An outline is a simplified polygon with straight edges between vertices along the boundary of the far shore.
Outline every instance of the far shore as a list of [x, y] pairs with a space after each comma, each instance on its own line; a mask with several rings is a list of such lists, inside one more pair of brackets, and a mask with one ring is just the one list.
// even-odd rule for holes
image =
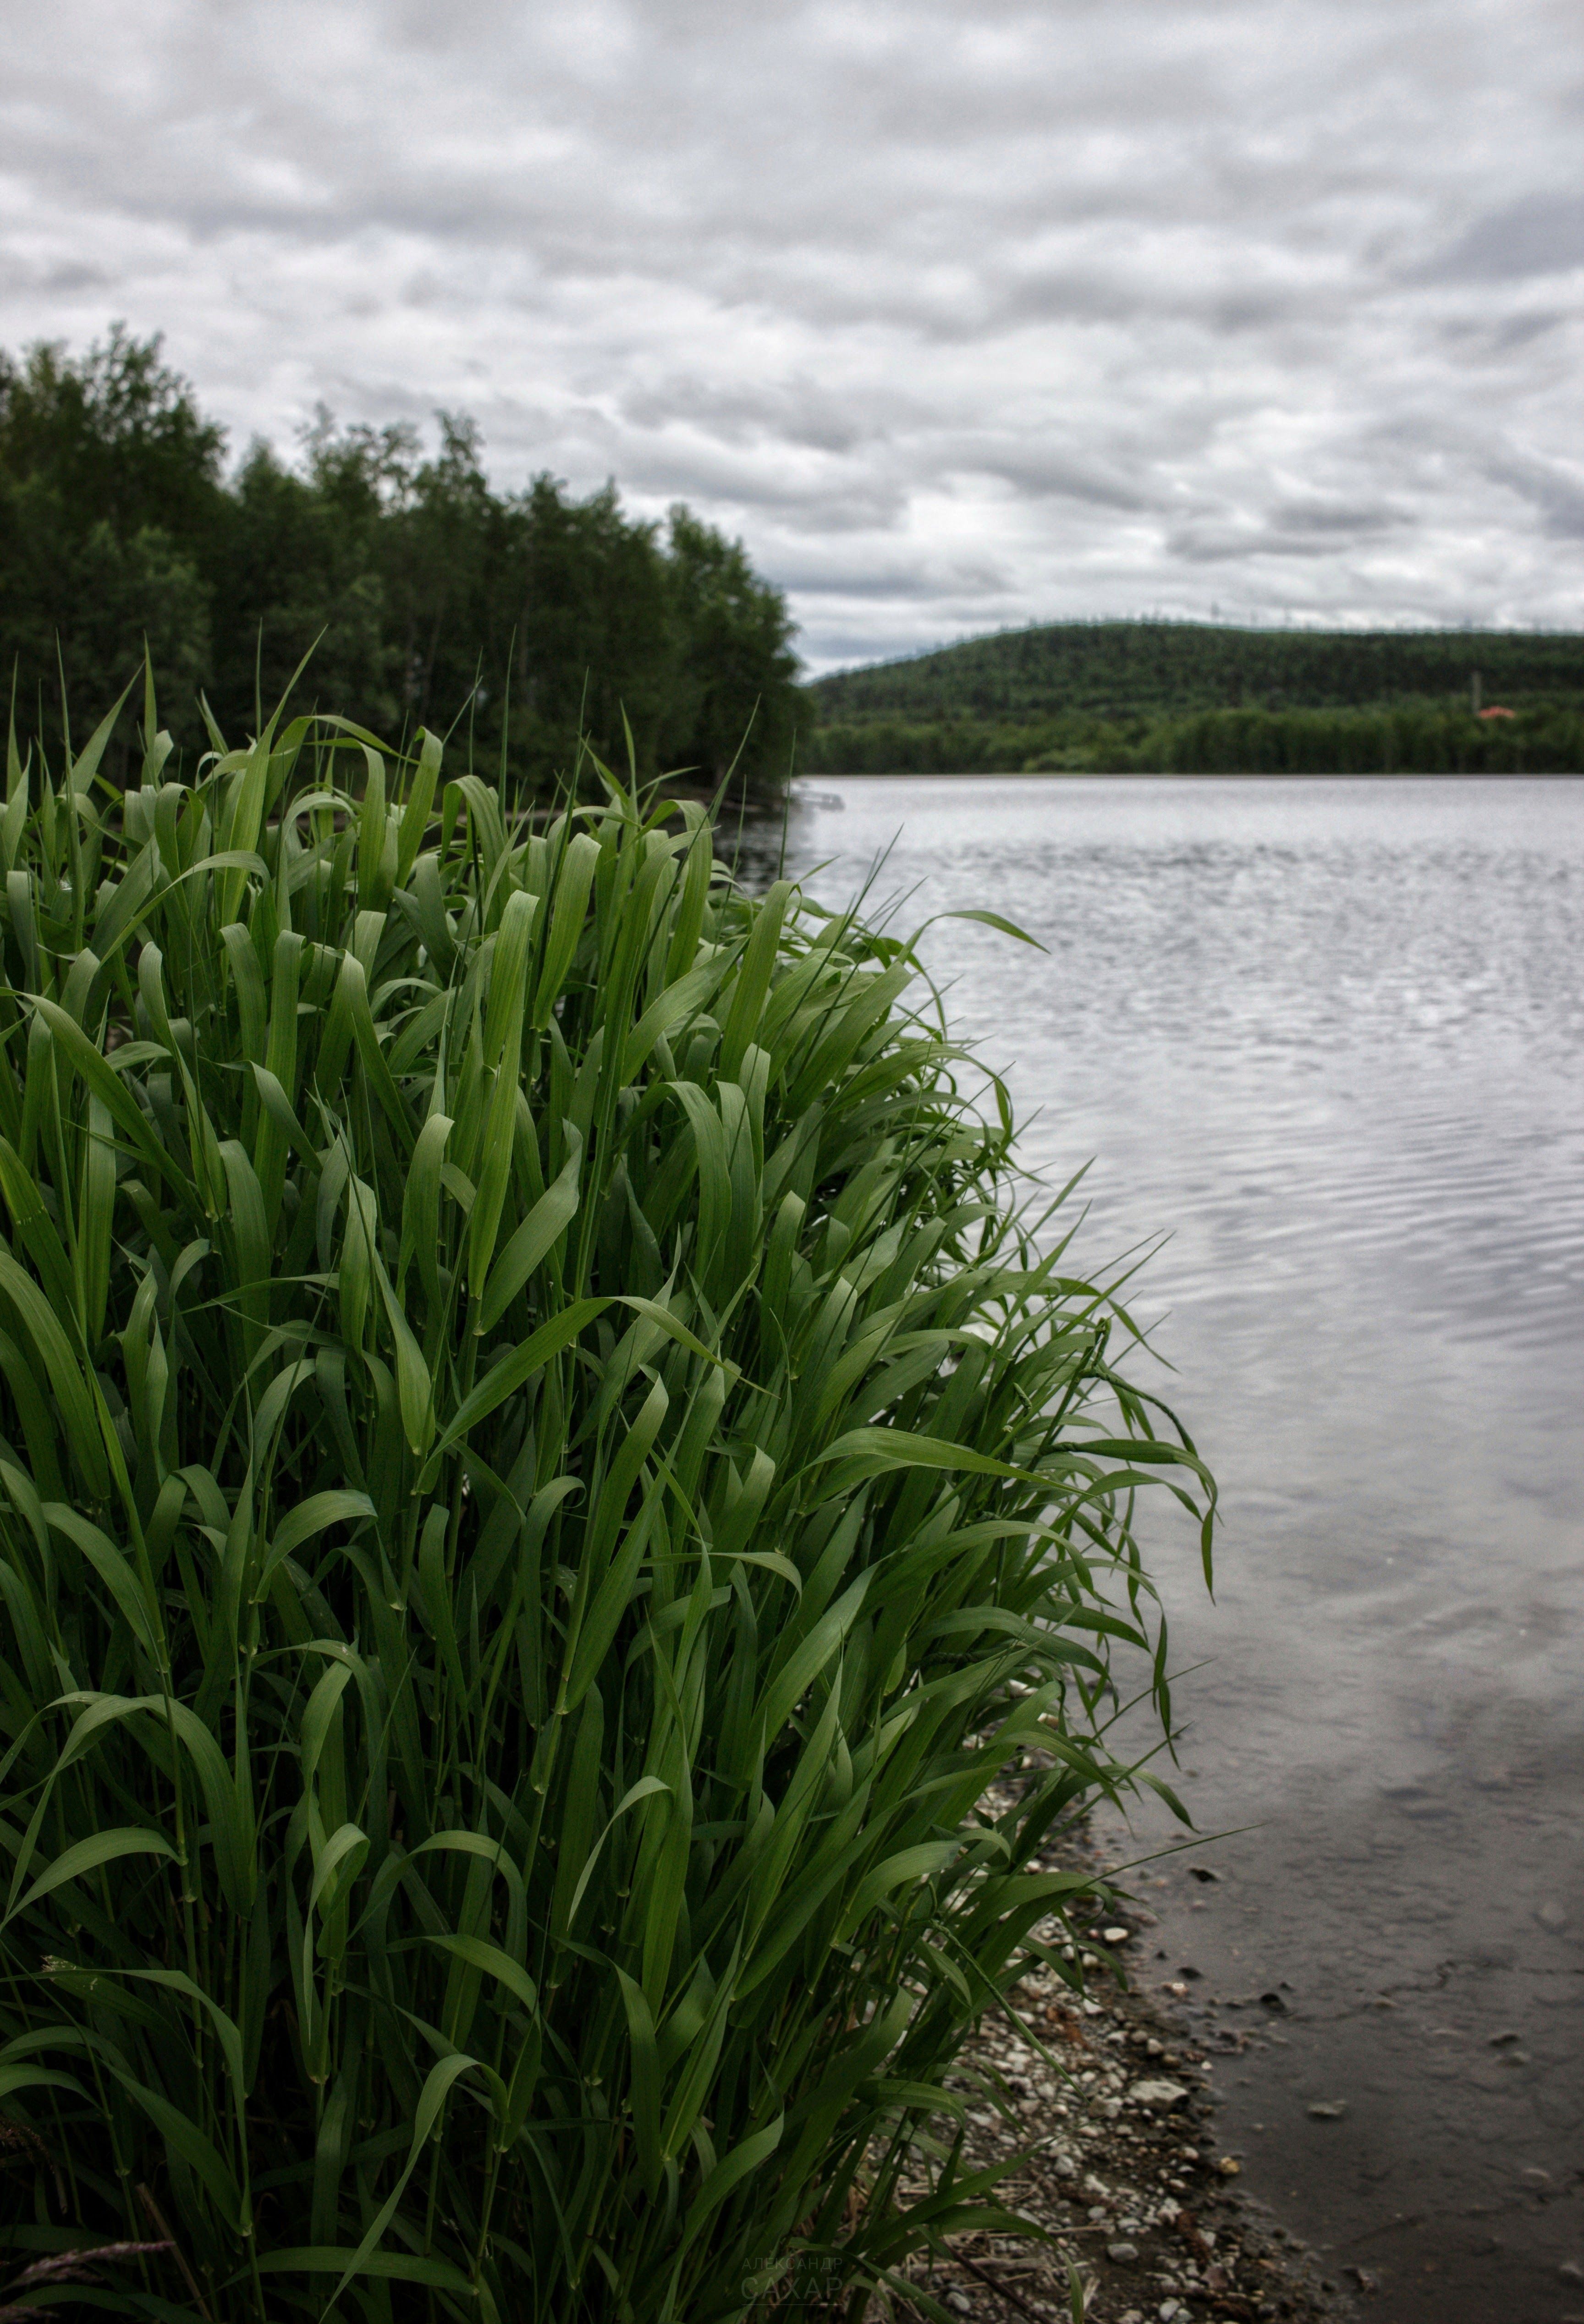
[[1022, 768], [1000, 770], [869, 770], [836, 772], [801, 772], [791, 778], [795, 786], [858, 780], [913, 781], [999, 781], [1021, 779], [1059, 782], [1097, 779], [1190, 782], [1209, 781], [1294, 781], [1423, 782], [1451, 779], [1482, 782], [1579, 779], [1584, 770], [1342, 770], [1295, 772], [1281, 770], [1202, 770]]

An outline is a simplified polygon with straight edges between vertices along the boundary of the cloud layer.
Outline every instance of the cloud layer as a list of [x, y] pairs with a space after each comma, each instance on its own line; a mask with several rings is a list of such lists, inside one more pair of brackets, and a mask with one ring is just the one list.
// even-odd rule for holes
[[617, 0], [60, 0], [41, 14], [5, 0], [14, 20], [0, 107], [0, 345], [58, 336], [82, 346], [114, 317], [156, 330], [240, 446], [255, 431], [287, 446], [319, 401], [348, 419], [427, 420], [437, 406], [475, 413], [498, 482], [548, 468], [587, 488], [611, 475], [642, 510], [684, 496], [735, 533], [791, 595], [816, 668], [1021, 620], [1140, 611], [1365, 622], [1584, 622], [1584, 31], [1568, 0], [870, 0], [623, 5]]

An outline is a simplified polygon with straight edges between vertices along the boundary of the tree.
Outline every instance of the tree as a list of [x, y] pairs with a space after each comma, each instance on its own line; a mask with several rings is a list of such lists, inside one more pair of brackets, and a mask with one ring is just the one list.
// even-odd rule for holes
[[462, 719], [474, 763], [520, 796], [573, 778], [584, 749], [641, 778], [682, 764], [714, 788], [739, 754], [742, 786], [759, 791], [786, 776], [801, 708], [785, 600], [754, 573], [742, 549], [677, 507], [667, 534], [623, 512], [613, 483], [583, 500], [546, 473], [512, 495], [495, 492], [484, 473], [477, 426], [464, 415], [439, 413], [439, 448], [427, 459], [411, 427], [342, 426], [321, 410], [292, 464], [255, 441], [228, 480], [223, 473], [224, 432], [200, 412], [190, 386], [162, 363], [159, 338], [136, 342], [119, 326], [78, 362], [51, 344], [0, 366], [0, 653], [14, 667], [26, 714], [41, 699], [55, 718], [63, 661], [73, 724], [101, 710], [151, 650], [178, 742], [206, 749], [198, 689], [228, 738], [253, 733], [308, 657], [299, 703], [335, 700], [350, 716], [394, 740], [419, 724], [444, 732]]
[[223, 730], [240, 733], [255, 729], [259, 706], [266, 716], [305, 657], [311, 655], [303, 702], [335, 699], [355, 706], [352, 714], [378, 730], [399, 730], [401, 723], [400, 656], [389, 632], [385, 584], [381, 569], [381, 535], [391, 467], [402, 447], [364, 429], [338, 432], [325, 414], [306, 439], [305, 474], [286, 468], [266, 444], [254, 443], [238, 473], [210, 577], [216, 633], [214, 706]]
[[37, 345], [19, 366], [0, 355], [0, 641], [22, 700], [56, 700], [62, 665], [69, 690], [66, 710], [78, 720], [97, 712], [135, 669], [146, 641], [169, 679], [189, 698], [209, 675], [211, 638], [206, 564], [227, 506], [220, 475], [224, 432], [201, 416], [188, 383], [161, 364], [160, 338], [136, 343], [118, 325], [78, 364], [54, 344]]
[[777, 788], [789, 777], [799, 732], [808, 720], [805, 702], [796, 687], [797, 660], [790, 645], [794, 629], [783, 595], [756, 576], [743, 549], [677, 503], [669, 516], [669, 578], [676, 661], [668, 715], [661, 734], [661, 755], [667, 765], [695, 768], [705, 785], [714, 790], [735, 765], [737, 785], [750, 795]]

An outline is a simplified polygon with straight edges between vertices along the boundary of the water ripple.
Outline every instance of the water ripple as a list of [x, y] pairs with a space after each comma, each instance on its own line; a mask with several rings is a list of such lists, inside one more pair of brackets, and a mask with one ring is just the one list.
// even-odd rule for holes
[[[1266, 2190], [1285, 2201], [1302, 2185], [1310, 2232], [1343, 2251], [1391, 2205], [1432, 2209], [1419, 2261], [1432, 2272], [1462, 2219], [1502, 2210], [1513, 2300], [1551, 2314], [1556, 2253], [1512, 2199], [1511, 2158], [1569, 2183], [1584, 2135], [1584, 2015], [1545, 2006], [1579, 1970], [1584, 1881], [1584, 784], [1556, 781], [821, 781], [844, 806], [793, 816], [790, 866], [842, 903], [889, 844], [879, 884], [909, 929], [933, 911], [989, 904], [1026, 927], [1043, 954], [968, 923], [938, 922], [923, 948], [961, 1028], [1008, 1076], [1026, 1122], [1025, 1156], [1057, 1185], [1091, 1156], [1078, 1254], [1092, 1266], [1171, 1231], [1128, 1298], [1178, 1373], [1163, 1379], [1221, 1480], [1225, 1518], [1215, 1608], [1205, 1606], [1188, 1527], [1153, 1535], [1193, 1739], [1185, 1779], [1229, 1885], [1204, 1892], [1157, 1867], [1148, 1875], [1163, 1935], [1229, 1992], [1290, 1980], [1292, 2041], [1231, 2086], [1228, 2129], [1275, 2141]], [[1449, 2105], [1426, 2012], [1455, 2010], [1476, 2058], [1515, 2026], [1551, 2077], [1507, 2074]], [[1313, 2154], [1286, 2078], [1347, 2093], [1359, 2145]], [[1487, 2324], [1488, 2310], [1438, 2276], [1436, 2324]], [[1127, 1856], [1175, 1837], [1146, 1816]]]

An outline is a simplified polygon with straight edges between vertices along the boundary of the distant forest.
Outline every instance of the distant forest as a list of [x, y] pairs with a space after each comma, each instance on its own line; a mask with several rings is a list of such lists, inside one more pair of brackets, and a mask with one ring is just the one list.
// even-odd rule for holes
[[1238, 629], [1185, 622], [1119, 621], [1054, 625], [984, 637], [903, 661], [834, 674], [809, 686], [816, 723], [799, 751], [808, 771], [1584, 771], [1584, 634], [1506, 632], [1319, 632]]
[[477, 431], [467, 419], [442, 416], [438, 450], [426, 456], [411, 429], [316, 426], [293, 466], [256, 442], [227, 474], [224, 431], [200, 410], [190, 386], [161, 363], [160, 340], [137, 341], [118, 328], [80, 360], [43, 344], [15, 361], [0, 354], [0, 666], [22, 731], [59, 738], [63, 707], [80, 737], [138, 669], [147, 638], [166, 722], [189, 748], [207, 746], [199, 693], [229, 740], [242, 739], [275, 704], [305, 654], [313, 657], [294, 700], [328, 703], [393, 742], [418, 724], [458, 731], [482, 767], [506, 766], [514, 787], [535, 791], [572, 771], [582, 734], [607, 761], [626, 766], [629, 727], [640, 773], [687, 767], [712, 789], [732, 768], [749, 792], [778, 789], [810, 708], [800, 687], [785, 599], [753, 571], [742, 549], [677, 505], [664, 530], [626, 515], [612, 486], [580, 500], [548, 474], [502, 495], [484, 477]]

